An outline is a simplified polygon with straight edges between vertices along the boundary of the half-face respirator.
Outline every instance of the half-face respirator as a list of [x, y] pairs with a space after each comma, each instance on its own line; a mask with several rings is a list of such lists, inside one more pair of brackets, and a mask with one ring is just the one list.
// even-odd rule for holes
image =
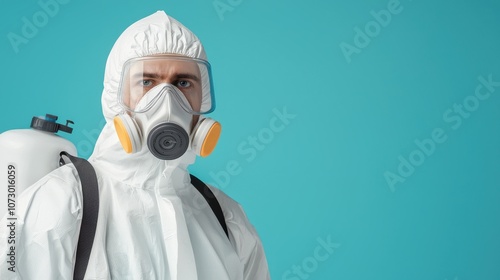
[[212, 112], [215, 106], [211, 84], [210, 66], [207, 62], [190, 58], [171, 56], [160, 56], [135, 59], [128, 61], [125, 65], [119, 93], [119, 101], [124, 111], [114, 118], [114, 124], [119, 140], [126, 153], [135, 153], [139, 151], [146, 145], [151, 153], [158, 158], [164, 160], [173, 160], [179, 158], [190, 148], [198, 155], [206, 157], [213, 151], [220, 135], [221, 129], [221, 124], [210, 118], [201, 117], [201, 114]]

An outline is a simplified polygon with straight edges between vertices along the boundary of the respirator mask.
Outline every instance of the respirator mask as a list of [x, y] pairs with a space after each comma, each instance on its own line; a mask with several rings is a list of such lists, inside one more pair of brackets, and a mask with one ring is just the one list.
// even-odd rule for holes
[[114, 125], [121, 144], [125, 151], [131, 154], [140, 151], [145, 144], [151, 153], [158, 158], [164, 160], [173, 160], [179, 158], [190, 148], [198, 155], [206, 157], [213, 151], [220, 135], [221, 127], [217, 121], [201, 116], [214, 111], [215, 107], [211, 74], [210, 64], [203, 60], [173, 55], [158, 55], [131, 59], [124, 64], [118, 95], [119, 103], [124, 111], [114, 118]]

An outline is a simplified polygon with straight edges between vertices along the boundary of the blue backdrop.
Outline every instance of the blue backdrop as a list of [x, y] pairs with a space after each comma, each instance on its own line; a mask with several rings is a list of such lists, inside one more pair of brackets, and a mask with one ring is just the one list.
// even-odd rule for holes
[[158, 10], [164, 10], [196, 33], [205, 45], [213, 70], [218, 108], [211, 116], [223, 123], [223, 134], [216, 150], [209, 158], [199, 160], [190, 170], [204, 180], [218, 186], [243, 205], [264, 243], [273, 279], [426, 279], [431, 280], [500, 279], [500, 47], [500, 2], [492, 0], [475, 1], [385, 0], [359, 1], [266, 1], [262, 0], [116, 1], [39, 0], [31, 1], [2, 2], [0, 12], [2, 103], [0, 131], [28, 127], [32, 116], [50, 113], [75, 122], [73, 135], [64, 135], [77, 146], [81, 156], [89, 157], [103, 123], [100, 100], [105, 62], [114, 41], [128, 25]]

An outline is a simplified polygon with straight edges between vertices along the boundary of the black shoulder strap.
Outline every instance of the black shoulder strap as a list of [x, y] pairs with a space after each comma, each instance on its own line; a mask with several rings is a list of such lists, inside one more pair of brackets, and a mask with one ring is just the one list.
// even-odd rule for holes
[[73, 279], [84, 279], [85, 274], [88, 264], [96, 230], [99, 207], [99, 194], [97, 178], [94, 170], [91, 164], [87, 160], [72, 156], [66, 152], [61, 152], [61, 163], [65, 163], [62, 157], [64, 155], [73, 163], [78, 172], [82, 187], [83, 209], [82, 219], [78, 242], [76, 254], [76, 258]]
[[[61, 152], [61, 163], [64, 164], [63, 155], [70, 159], [74, 165], [79, 175], [82, 187], [83, 207], [82, 222], [78, 241], [73, 279], [77, 280], [84, 278], [90, 256], [91, 251], [96, 230], [99, 207], [99, 194], [97, 178], [94, 170], [92, 166], [87, 160], [72, 156], [66, 152]], [[209, 205], [216, 216], [226, 235], [229, 239], [228, 231], [222, 209], [213, 192], [209, 189], [207, 185], [193, 175], [190, 175], [192, 184], [206, 200]]]
[[191, 182], [194, 187], [199, 191], [206, 200], [209, 205], [216, 216], [219, 222], [227, 236], [229, 238], [228, 230], [227, 227], [221, 206], [220, 205], [212, 191], [210, 190], [206, 184], [193, 175], [191, 173]]

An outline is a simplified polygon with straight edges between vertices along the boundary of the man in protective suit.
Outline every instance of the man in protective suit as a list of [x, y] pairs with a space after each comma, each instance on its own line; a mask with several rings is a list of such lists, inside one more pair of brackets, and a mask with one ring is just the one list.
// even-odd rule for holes
[[[89, 159], [96, 172], [99, 189], [100, 204], [95, 236], [84, 279], [211, 280], [264, 280], [270, 278], [263, 248], [260, 239], [239, 204], [221, 192], [211, 187], [222, 209], [227, 227], [227, 235], [203, 196], [193, 187], [187, 167], [195, 161], [196, 155], [206, 156], [213, 150], [220, 131], [220, 124], [204, 115], [214, 110], [214, 102], [210, 68], [202, 44], [192, 32], [160, 10], [128, 27], [117, 40], [107, 60], [102, 98], [103, 111], [107, 122], [97, 141], [94, 152]], [[16, 238], [16, 272], [8, 271], [9, 244], [0, 244], [0, 279], [72, 279], [75, 256], [82, 216], [82, 196], [79, 175], [73, 164], [67, 164], [50, 173], [25, 191], [19, 199]], [[1, 241], [9, 234], [3, 226], [0, 230]]]

